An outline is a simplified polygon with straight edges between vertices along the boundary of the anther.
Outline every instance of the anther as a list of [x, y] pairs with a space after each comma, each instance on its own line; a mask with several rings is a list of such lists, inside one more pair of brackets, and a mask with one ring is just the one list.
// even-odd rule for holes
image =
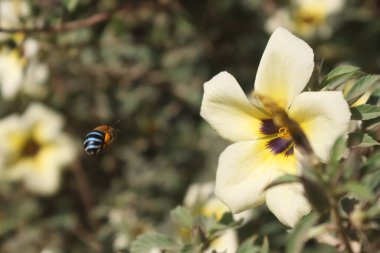
[[281, 127], [279, 130], [278, 137], [282, 138], [283, 139], [289, 139], [291, 136], [289, 132], [288, 128], [284, 127]]

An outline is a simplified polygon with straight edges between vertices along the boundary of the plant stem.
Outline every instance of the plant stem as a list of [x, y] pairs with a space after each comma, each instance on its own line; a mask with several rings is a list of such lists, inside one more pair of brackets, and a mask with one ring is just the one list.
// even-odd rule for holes
[[340, 217], [339, 209], [337, 204], [337, 200], [335, 199], [334, 203], [332, 205], [332, 211], [333, 219], [335, 222], [338, 229], [338, 233], [339, 233], [341, 238], [344, 243], [346, 250], [350, 253], [354, 253], [349, 242], [348, 238], [342, 223], [343, 223], [343, 220], [341, 216]]

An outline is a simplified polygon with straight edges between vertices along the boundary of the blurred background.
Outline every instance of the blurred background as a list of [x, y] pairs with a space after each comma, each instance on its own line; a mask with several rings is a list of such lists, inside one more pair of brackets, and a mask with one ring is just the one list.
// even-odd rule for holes
[[[246, 92], [252, 89], [258, 64], [269, 37], [277, 26], [285, 27], [309, 43], [314, 50], [317, 69], [311, 81], [317, 88], [321, 77], [338, 65], [347, 64], [358, 66], [367, 73], [380, 73], [380, 0], [330, 0], [317, 1], [305, 0], [282, 1], [237, 0], [199, 1], [161, 0], [154, 1], [102, 0], [0, 0], [0, 252], [49, 253], [74, 252], [123, 252], [138, 235], [150, 231], [159, 231], [174, 235], [178, 233], [171, 222], [169, 212], [178, 205], [184, 204], [185, 195], [192, 184], [213, 181], [219, 154], [228, 145], [199, 115], [203, 91], [203, 83], [219, 72], [226, 70], [235, 76]], [[285, 239], [282, 233], [287, 229], [263, 206], [251, 212], [251, 220], [237, 232], [239, 242], [254, 233], [270, 236], [272, 252], [280, 252]], [[111, 125], [120, 120], [115, 126], [116, 138], [111, 146], [96, 156], [89, 156], [84, 152], [82, 144], [87, 133], [101, 124]]]

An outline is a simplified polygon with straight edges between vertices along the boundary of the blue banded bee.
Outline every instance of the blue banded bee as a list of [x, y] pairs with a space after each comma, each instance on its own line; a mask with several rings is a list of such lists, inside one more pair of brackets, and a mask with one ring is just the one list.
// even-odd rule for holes
[[110, 145], [113, 141], [115, 137], [114, 131], [116, 130], [112, 127], [118, 122], [111, 126], [106, 125], [102, 125], [95, 128], [90, 132], [86, 135], [84, 143], [84, 148], [87, 154], [90, 155], [96, 155], [101, 151]]

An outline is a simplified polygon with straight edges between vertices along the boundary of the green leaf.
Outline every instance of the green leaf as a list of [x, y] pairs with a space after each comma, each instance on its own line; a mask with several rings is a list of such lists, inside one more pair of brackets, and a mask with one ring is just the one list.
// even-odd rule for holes
[[364, 121], [363, 122], [363, 128], [370, 131], [378, 129], [380, 126], [380, 117], [376, 117], [378, 118], [371, 119]]
[[298, 176], [287, 174], [284, 175], [278, 178], [271, 183], [267, 186], [266, 186], [265, 190], [269, 189], [269, 188], [283, 184], [299, 182], [300, 180], [300, 178]]
[[187, 229], [191, 229], [193, 226], [193, 218], [189, 210], [186, 208], [182, 206], [178, 206], [173, 210], [170, 212], [171, 216], [174, 222], [179, 225], [179, 226]]
[[178, 244], [172, 239], [165, 235], [156, 233], [147, 233], [149, 234], [144, 234], [140, 236], [132, 243], [131, 248], [131, 253], [149, 253], [150, 251], [151, 250], [156, 248], [162, 250], [170, 252], [178, 252], [180, 248]]
[[356, 78], [363, 74], [358, 67], [350, 66], [341, 66], [336, 68], [329, 72], [325, 78], [322, 81], [323, 90], [334, 90], [341, 85], [347, 82], [348, 80]]
[[257, 235], [253, 235], [253, 236], [244, 241], [238, 249], [237, 253], [261, 253], [261, 249], [260, 246], [256, 245], [255, 244], [256, 241], [258, 236]]
[[324, 189], [321, 185], [314, 181], [304, 176], [301, 176], [301, 181], [304, 187], [305, 193], [306, 196], [310, 203], [314, 208], [316, 210], [321, 213], [324, 213], [328, 208], [329, 207], [329, 203], [328, 198]]
[[269, 241], [267, 237], [265, 237], [263, 243], [263, 245], [262, 245], [260, 253], [268, 253], [270, 252]]
[[212, 236], [220, 232], [229, 228], [234, 228], [238, 227], [242, 224], [243, 220], [242, 219], [238, 220], [239, 221], [234, 220], [233, 215], [231, 212], [225, 212], [221, 218], [218, 222], [210, 225], [208, 231], [208, 235]]
[[180, 253], [202, 253], [202, 245], [184, 245], [180, 251]]
[[313, 212], [308, 215], [302, 218], [296, 225], [294, 229], [290, 235], [286, 247], [286, 252], [289, 253], [299, 253], [303, 252], [303, 248], [305, 243], [307, 240], [307, 233], [310, 228], [317, 222], [318, 218], [318, 214]]
[[375, 105], [364, 104], [356, 107], [351, 108], [352, 118], [352, 119], [357, 120], [366, 120], [373, 119], [379, 117], [380, 117], [380, 107]]
[[340, 136], [335, 142], [331, 150], [330, 155], [330, 163], [331, 169], [335, 171], [338, 167], [341, 159], [346, 148], [345, 138], [342, 136]]
[[219, 221], [219, 223], [220, 223], [227, 226], [232, 224], [235, 223], [236, 223], [231, 212], [225, 212]]
[[79, 2], [79, 0], [64, 0], [63, 3], [65, 7], [67, 10], [67, 11], [71, 12], [74, 11], [77, 6]]
[[356, 132], [352, 133], [350, 133], [349, 136], [348, 140], [349, 146], [362, 147], [371, 147], [376, 145], [380, 145], [380, 143], [375, 140], [372, 136], [366, 133]]
[[379, 171], [378, 168], [380, 168], [380, 151], [376, 151], [378, 152], [373, 153], [366, 161], [364, 165], [364, 169], [363, 169], [367, 175], [368, 174], [373, 172], [377, 172]]
[[380, 75], [368, 75], [361, 77], [352, 87], [348, 92], [346, 96], [345, 96], [347, 101], [351, 102], [355, 102], [353, 101], [358, 98], [362, 95], [375, 84], [379, 82], [380, 78]]
[[354, 193], [358, 198], [366, 200], [369, 200], [375, 197], [373, 193], [371, 191], [368, 186], [358, 182], [355, 182], [351, 181], [338, 188], [338, 191], [343, 193], [347, 192], [350, 193]]

